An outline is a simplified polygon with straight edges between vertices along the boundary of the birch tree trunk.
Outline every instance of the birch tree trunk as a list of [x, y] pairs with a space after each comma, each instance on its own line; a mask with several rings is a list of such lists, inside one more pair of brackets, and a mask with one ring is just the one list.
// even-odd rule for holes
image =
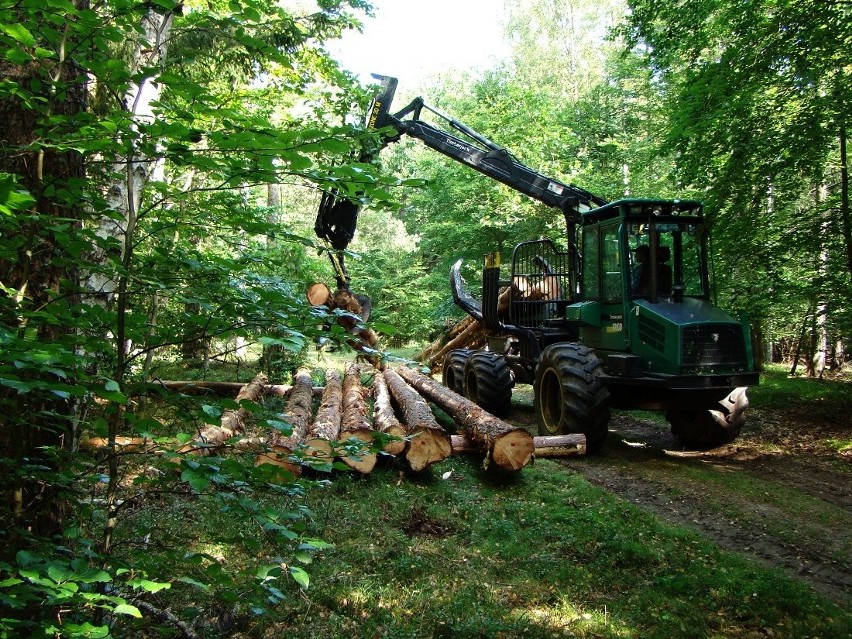
[[[96, 248], [90, 260], [95, 265], [105, 267], [111, 258], [120, 257], [122, 263], [128, 262], [132, 248], [134, 235], [142, 200], [143, 189], [148, 181], [162, 175], [164, 161], [137, 153], [138, 141], [131, 136], [138, 133], [138, 124], [154, 120], [153, 103], [160, 98], [163, 86], [146, 75], [137, 82], [131, 82], [123, 98], [124, 105], [128, 109], [131, 123], [130, 153], [112, 166], [113, 180], [107, 187], [106, 198], [110, 210], [118, 214], [115, 218], [105, 216], [100, 219], [96, 233], [104, 242]], [[151, 69], [161, 66], [165, 60], [167, 52], [167, 44], [173, 22], [172, 12], [160, 13], [151, 8], [142, 19], [142, 32], [139, 39], [135, 44], [130, 72], [133, 77], [143, 69]], [[88, 290], [101, 296], [104, 301], [111, 301], [119, 284], [111, 277], [95, 269], [88, 277], [86, 282]], [[120, 255], [112, 254], [116, 249], [106, 247], [120, 247]]]

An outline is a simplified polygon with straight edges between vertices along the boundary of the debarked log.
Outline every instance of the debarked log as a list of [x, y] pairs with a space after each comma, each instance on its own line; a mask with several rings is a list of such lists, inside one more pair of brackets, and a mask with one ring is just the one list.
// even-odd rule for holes
[[533, 457], [534, 445], [532, 436], [526, 430], [511, 425], [490, 414], [474, 403], [415, 370], [405, 367], [400, 367], [396, 369], [401, 377], [423, 395], [451, 415], [466, 433], [480, 448], [486, 454], [484, 462], [485, 468], [490, 468], [492, 464], [509, 471], [517, 471], [527, 465]]
[[[559, 458], [586, 454], [586, 438], [584, 434], [573, 434], [550, 436], [539, 436], [533, 437], [534, 453], [537, 458]], [[473, 440], [463, 435], [451, 435], [453, 454], [478, 453], [481, 449]]]
[[438, 423], [424, 398], [411, 388], [397, 372], [389, 368], [383, 373], [390, 391], [400, 408], [406, 433], [410, 439], [404, 455], [413, 471], [420, 471], [447, 458], [451, 453], [450, 437]]

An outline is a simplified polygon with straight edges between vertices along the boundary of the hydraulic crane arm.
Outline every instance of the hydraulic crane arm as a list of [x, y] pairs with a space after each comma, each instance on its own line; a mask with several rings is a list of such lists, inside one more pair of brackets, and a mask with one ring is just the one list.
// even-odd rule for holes
[[[397, 113], [391, 114], [390, 108], [398, 81], [392, 77], [373, 75], [382, 82], [381, 89], [373, 102], [368, 119], [368, 127], [375, 129], [391, 127], [397, 132], [388, 136], [387, 142], [396, 141], [404, 134], [417, 138], [429, 147], [481, 173], [549, 206], [560, 209], [569, 223], [577, 222], [582, 211], [606, 204], [606, 201], [581, 188], [543, 175], [522, 164], [507, 150], [450, 116], [426, 104], [422, 98], [417, 98]], [[424, 108], [447, 123], [448, 127], [464, 135], [466, 139], [439, 128], [420, 119]]]

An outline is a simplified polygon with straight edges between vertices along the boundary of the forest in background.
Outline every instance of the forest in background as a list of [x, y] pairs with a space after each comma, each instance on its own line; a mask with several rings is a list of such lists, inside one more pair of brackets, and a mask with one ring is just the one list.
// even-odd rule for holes
[[[367, 0], [156, 2], [60, 0], [6, 0], [0, 6], [0, 330], [0, 462], [8, 484], [2, 512], [0, 570], [64, 571], [94, 588], [59, 593], [50, 581], [4, 582], [6, 602], [38, 617], [38, 601], [88, 601], [98, 612], [126, 613], [121, 590], [97, 586], [125, 574], [125, 589], [159, 587], [112, 559], [122, 506], [114, 501], [120, 472], [115, 455], [97, 469], [81, 463], [76, 451], [82, 437], [147, 433], [158, 426], [133, 400], [158, 373], [158, 366], [179, 361], [194, 369], [251, 350], [274, 381], [287, 381], [307, 346], [335, 323], [303, 298], [307, 283], [334, 279], [324, 245], [312, 235], [321, 193], [334, 190], [364, 205], [349, 264], [354, 286], [374, 299], [374, 325], [389, 348], [435, 335], [454, 316], [446, 280], [450, 264], [460, 258], [476, 269], [483, 254], [532, 237], [563, 234], [560, 216], [407, 140], [384, 151], [377, 162], [360, 161], [376, 150], [376, 136], [361, 125], [372, 93], [330, 57], [323, 44], [358, 26], [371, 10]], [[852, 253], [846, 151], [852, 68], [852, 4], [844, 0], [698, 0], [689, 2], [530, 0], [506, 5], [506, 32], [513, 56], [483, 74], [448, 73], [418, 88], [401, 83], [399, 101], [418, 94], [513, 151], [525, 164], [611, 200], [624, 196], [702, 199], [714, 223], [713, 256], [718, 305], [748, 315], [765, 357], [818, 376], [842, 369], [852, 328]], [[105, 501], [82, 507], [76, 495], [81, 479], [106, 485]]]

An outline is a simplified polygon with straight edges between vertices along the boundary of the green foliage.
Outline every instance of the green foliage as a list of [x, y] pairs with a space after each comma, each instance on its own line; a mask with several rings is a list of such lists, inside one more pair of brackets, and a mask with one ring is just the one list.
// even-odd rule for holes
[[[826, 320], [818, 330], [816, 319], [808, 329], [809, 335], [821, 330], [833, 336], [848, 336], [850, 273], [847, 257], [852, 238], [840, 204], [840, 190], [847, 187], [838, 171], [838, 140], [848, 126], [851, 66], [844, 52], [852, 37], [852, 14], [847, 3], [830, 1], [737, 2], [718, 0], [684, 3], [665, 3], [630, 0], [631, 11], [624, 34], [643, 53], [665, 93], [667, 147], [673, 150], [682, 182], [706, 189], [707, 208], [714, 217], [719, 271], [727, 275], [719, 280], [723, 297], [733, 307], [750, 311], [762, 329], [776, 339], [798, 339], [799, 326], [820, 313]], [[816, 354], [813, 347], [803, 349], [811, 356]]]
[[[134, 627], [159, 584], [218, 593], [222, 599], [238, 599], [230, 576], [207, 565], [204, 571], [190, 570], [192, 539], [173, 544], [168, 560], [148, 563], [144, 546], [135, 545], [131, 511], [118, 495], [129, 464], [112, 449], [93, 459], [74, 450], [81, 437], [164, 436], [176, 447], [194, 436], [178, 434], [219, 418], [221, 407], [187, 411], [181, 397], [174, 400], [173, 419], [182, 426], [164, 435], [161, 420], [144, 413], [130, 391], [152, 377], [163, 363], [190, 357], [200, 366], [229, 353], [238, 338], [250, 349], [276, 351], [265, 364], [282, 381], [304, 358], [304, 349], [324, 322], [307, 307], [301, 295], [309, 269], [304, 258], [317, 244], [279, 224], [266, 198], [268, 185], [288, 180], [309, 193], [332, 188], [381, 203], [396, 180], [378, 175], [371, 166], [351, 163], [371, 141], [358, 126], [343, 125], [342, 114], [364, 108], [365, 94], [325, 53], [322, 42], [359, 25], [357, 14], [370, 8], [363, 0], [328, 0], [307, 13], [292, 3], [258, 1], [198, 4], [110, 2], [90, 4], [55, 0], [34, 0], [0, 8], [0, 54], [5, 60], [0, 90], [0, 111], [8, 125], [0, 146], [0, 410], [3, 414], [0, 465], [9, 481], [0, 517], [4, 633], [38, 636], [107, 636]], [[167, 469], [170, 479], [133, 482], [140, 489], [231, 495], [221, 499], [251, 513], [261, 530], [280, 544], [279, 555], [307, 556], [299, 546], [297, 488], [272, 485], [268, 470], [209, 457]], [[257, 579], [258, 602], [273, 596], [280, 576], [307, 587], [310, 578], [295, 566]], [[260, 503], [283, 494], [287, 499], [274, 507]]]

